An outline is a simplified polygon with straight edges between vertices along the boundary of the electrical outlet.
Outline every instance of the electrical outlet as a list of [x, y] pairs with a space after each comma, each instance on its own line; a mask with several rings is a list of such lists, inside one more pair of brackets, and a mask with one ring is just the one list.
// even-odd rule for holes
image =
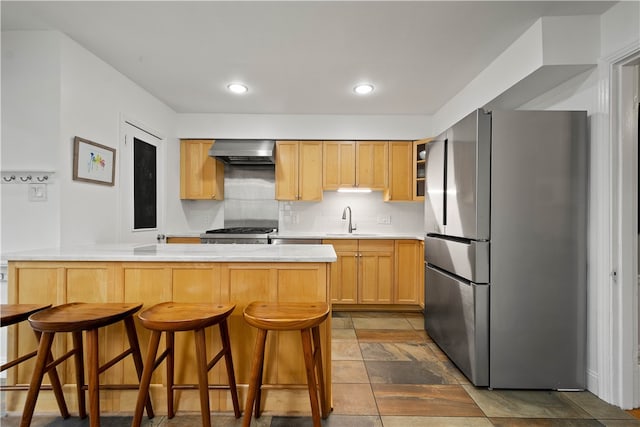
[[47, 201], [47, 189], [46, 184], [29, 184], [28, 189], [28, 201]]
[[378, 215], [377, 218], [377, 223], [380, 224], [385, 224], [387, 225], [391, 224], [391, 216], [389, 215]]

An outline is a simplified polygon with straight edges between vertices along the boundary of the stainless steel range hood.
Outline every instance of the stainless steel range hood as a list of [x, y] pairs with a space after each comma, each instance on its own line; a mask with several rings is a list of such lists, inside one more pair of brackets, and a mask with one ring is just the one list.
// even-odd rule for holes
[[275, 164], [275, 140], [224, 139], [216, 139], [209, 151], [209, 156], [217, 158], [226, 164], [235, 165], [271, 165]]

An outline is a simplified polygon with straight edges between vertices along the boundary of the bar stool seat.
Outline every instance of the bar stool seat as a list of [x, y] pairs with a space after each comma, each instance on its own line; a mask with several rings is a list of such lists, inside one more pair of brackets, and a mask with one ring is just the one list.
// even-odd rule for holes
[[[265, 346], [268, 331], [289, 331], [300, 330], [301, 336], [312, 415], [314, 427], [319, 427], [321, 423], [320, 418], [326, 419], [330, 409], [326, 399], [319, 326], [328, 317], [330, 310], [328, 304], [321, 302], [289, 303], [252, 302], [245, 308], [243, 313], [245, 321], [250, 325], [258, 329], [251, 371], [249, 388], [243, 420], [243, 427], [250, 427], [252, 412], [255, 403], [255, 418], [260, 417], [260, 408]], [[318, 391], [320, 395], [320, 405], [318, 401]]]
[[[100, 426], [99, 374], [116, 364], [127, 356], [132, 355], [138, 378], [142, 375], [142, 361], [133, 316], [141, 307], [142, 303], [70, 303], [36, 312], [27, 318], [34, 331], [41, 334], [36, 363], [28, 393], [21, 421], [21, 427], [26, 427], [30, 425], [44, 373], [74, 355], [78, 400], [79, 418], [86, 418], [84, 389], [89, 389], [89, 419], [91, 427]], [[129, 344], [129, 348], [100, 367], [99, 360], [98, 329], [118, 322], [124, 322]], [[55, 333], [71, 332], [73, 340], [73, 349], [55, 360], [48, 361]], [[87, 357], [88, 385], [85, 385], [82, 334], [86, 330], [87, 344]], [[146, 408], [150, 418], [154, 417], [151, 402], [147, 393]], [[130, 388], [124, 384], [121, 388]], [[109, 386], [114, 389], [120, 386]]]
[[[40, 311], [51, 307], [51, 304], [2, 304], [0, 307], [0, 327], [4, 327], [20, 323], [27, 320], [30, 315]], [[51, 382], [51, 386], [42, 386], [41, 389], [52, 389], [58, 405], [62, 418], [66, 419], [70, 417], [63, 394], [60, 380], [55, 367], [47, 371]], [[0, 373], [10, 368], [18, 365], [36, 356], [37, 352], [34, 350], [0, 366]], [[1, 385], [0, 391], [21, 390], [26, 390], [29, 386], [21, 385]], [[39, 342], [40, 336], [40, 332], [34, 331]], [[48, 363], [54, 359], [49, 355]]]
[[[139, 392], [132, 426], [140, 426], [142, 419], [144, 402], [150, 385], [152, 373], [166, 357], [168, 418], [173, 418], [175, 414], [173, 393], [174, 389], [192, 389], [199, 388], [202, 422], [203, 427], [210, 427], [210, 420], [209, 389], [230, 389], [235, 415], [237, 419], [241, 415], [239, 405], [228, 330], [227, 319], [236, 307], [232, 304], [190, 303], [163, 302], [141, 312], [138, 316], [143, 326], [152, 331]], [[198, 385], [174, 384], [174, 333], [181, 331], [194, 331], [198, 376]], [[208, 327], [218, 325], [222, 344], [222, 348], [211, 361], [207, 361], [205, 335], [204, 330]], [[207, 374], [224, 355], [229, 385], [209, 385]], [[162, 332], [166, 332], [166, 350], [156, 359], [159, 343]]]

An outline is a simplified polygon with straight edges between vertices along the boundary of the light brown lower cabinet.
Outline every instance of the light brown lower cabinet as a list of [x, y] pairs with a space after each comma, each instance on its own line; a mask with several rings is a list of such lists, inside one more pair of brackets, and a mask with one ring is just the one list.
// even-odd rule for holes
[[400, 304], [420, 304], [424, 305], [424, 291], [422, 283], [423, 281], [423, 242], [416, 240], [395, 240], [395, 269], [396, 273], [395, 278], [396, 282], [394, 298], [394, 302]]
[[[9, 303], [31, 303], [62, 304], [73, 301], [94, 302], [144, 302], [143, 309], [164, 301], [226, 303], [237, 304], [228, 322], [240, 402], [245, 399], [257, 329], [247, 325], [242, 316], [243, 308], [252, 301], [328, 301], [330, 263], [248, 263], [176, 262], [35, 262], [9, 262]], [[272, 389], [265, 390], [263, 405], [265, 411], [276, 413], [308, 411], [309, 404], [305, 370], [299, 332], [279, 332], [270, 334], [267, 343], [264, 383], [277, 385]], [[175, 382], [197, 384], [197, 374], [192, 367], [195, 360], [195, 347], [192, 333], [176, 333]], [[105, 327], [99, 331], [100, 359], [102, 363], [125, 349], [126, 334], [121, 324]], [[132, 412], [135, 406], [137, 389], [100, 392], [101, 413]], [[37, 347], [36, 338], [26, 321], [9, 330], [8, 357], [29, 352]], [[130, 357], [115, 365], [100, 375], [101, 384], [137, 384], [137, 377]], [[330, 318], [320, 326], [327, 399], [331, 402], [331, 329]], [[166, 414], [165, 369], [158, 369], [153, 374], [150, 390], [156, 414]], [[77, 413], [73, 364], [67, 361], [58, 366], [66, 400], [71, 412]], [[33, 359], [7, 371], [7, 384], [29, 384], [34, 365]], [[175, 397], [180, 411], [200, 411], [198, 391], [177, 391]], [[232, 411], [231, 395], [225, 390], [210, 390], [211, 411]], [[40, 392], [37, 409], [41, 412], [57, 412], [57, 405], [52, 392]], [[6, 394], [6, 410], [21, 412], [26, 390]], [[207, 328], [207, 356], [212, 357], [221, 346], [218, 328]], [[60, 355], [71, 349], [71, 338], [58, 333], [54, 340], [53, 354]], [[209, 371], [210, 384], [224, 384], [228, 379], [223, 363]], [[141, 326], [134, 315], [141, 348], [144, 356], [151, 334]], [[300, 389], [290, 390], [278, 388], [278, 384], [298, 384]]]
[[175, 236], [173, 237], [167, 237], [166, 239], [166, 243], [170, 244], [177, 243], [198, 244], [202, 243], [201, 242], [199, 237], [183, 236]]
[[413, 306], [424, 305], [422, 278], [423, 241], [407, 239], [399, 240], [377, 239], [327, 239], [322, 243], [334, 245], [338, 259], [331, 267], [331, 281], [332, 285], [331, 296], [332, 303], [350, 305], [356, 304], [385, 305], [408, 305]]

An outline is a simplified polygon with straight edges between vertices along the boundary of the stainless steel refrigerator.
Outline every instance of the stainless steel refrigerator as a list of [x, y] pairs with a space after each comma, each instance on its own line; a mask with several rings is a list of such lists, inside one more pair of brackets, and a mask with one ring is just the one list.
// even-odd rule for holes
[[586, 214], [587, 156], [586, 113], [582, 111], [492, 111], [475, 110], [426, 146], [425, 242], [425, 330], [474, 385], [496, 388], [557, 389], [584, 389], [586, 378]]

